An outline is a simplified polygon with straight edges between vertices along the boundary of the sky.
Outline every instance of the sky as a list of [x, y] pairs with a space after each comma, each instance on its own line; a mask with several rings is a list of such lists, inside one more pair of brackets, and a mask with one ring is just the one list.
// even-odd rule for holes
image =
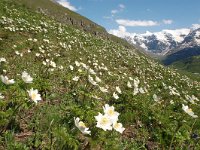
[[100, 25], [104, 27], [107, 31], [116, 30], [124, 30], [131, 33], [144, 33], [147, 31], [154, 32], [158, 32], [165, 29], [169, 29], [171, 30], [185, 28], [190, 28], [194, 26], [200, 26], [200, 0], [57, 0], [60, 4], [86, 17]]

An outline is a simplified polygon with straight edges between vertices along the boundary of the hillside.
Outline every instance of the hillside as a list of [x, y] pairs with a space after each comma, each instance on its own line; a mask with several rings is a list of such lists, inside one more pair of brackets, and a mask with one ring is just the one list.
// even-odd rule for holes
[[19, 0], [18, 3], [18, 5], [20, 5], [29, 9], [29, 11], [42, 13], [43, 14], [46, 16], [50, 17], [50, 18], [59, 22], [73, 27], [74, 28], [80, 29], [88, 33], [105, 38], [124, 45], [127, 47], [132, 47], [132, 45], [127, 42], [127, 41], [112, 35], [108, 33], [107, 32], [104, 27], [101, 26], [97, 24], [85, 17], [62, 6], [53, 0]]
[[62, 6], [57, 3], [50, 0], [19, 0], [18, 3], [19, 4], [30, 9], [34, 11], [37, 11], [58, 21], [59, 22], [67, 24], [77, 28], [82, 29], [87, 32], [89, 32], [96, 35], [102, 35], [106, 34], [106, 30], [102, 27], [100, 26], [88, 19]]
[[173, 64], [172, 62], [172, 66], [181, 70], [185, 70], [189, 72], [196, 73], [200, 73], [200, 56], [194, 56], [192, 57], [191, 57], [177, 61], [176, 60]]
[[[199, 103], [200, 95], [200, 83], [194, 79], [190, 79], [185, 75], [179, 73], [172, 69], [164, 67], [153, 60], [146, 57], [125, 42], [122, 45], [120, 39], [113, 36], [113, 40], [85, 32], [80, 28], [59, 21], [41, 12], [35, 12], [36, 9], [32, 8], [12, 0], [0, 0], [0, 7], [0, 107], [0, 149], [17, 149], [21, 150], [36, 149], [92, 149], [96, 150], [107, 149], [175, 149], [179, 148], [186, 149], [199, 149], [200, 121], [198, 118], [200, 115]], [[30, 4], [36, 8], [42, 7], [42, 2], [47, 2], [49, 1], [29, 0]], [[54, 9], [54, 3], [51, 3]]]

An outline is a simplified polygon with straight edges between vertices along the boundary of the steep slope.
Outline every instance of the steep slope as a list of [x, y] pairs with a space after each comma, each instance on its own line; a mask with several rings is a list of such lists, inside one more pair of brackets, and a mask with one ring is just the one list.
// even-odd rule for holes
[[161, 65], [146, 57], [138, 53], [133, 49], [108, 39], [86, 33], [81, 30], [57, 21], [43, 14], [35, 12], [13, 0], [0, 0], [0, 7], [0, 80], [0, 149], [70, 149], [168, 149], [183, 148], [199, 149], [200, 121], [197, 117], [200, 116], [199, 102], [200, 96], [200, 83]]
[[192, 56], [194, 57], [185, 58], [187, 59], [182, 59], [178, 61], [172, 62], [174, 63], [170, 64], [176, 68], [180, 69], [181, 70], [185, 70], [189, 72], [195, 73], [199, 73], [200, 75], [200, 56]]
[[73, 26], [83, 30], [97, 35], [99, 34], [101, 35], [106, 34], [106, 30], [102, 27], [98, 25], [90, 20], [66, 8], [65, 8], [54, 1], [48, 0], [21, 0], [17, 1], [22, 5], [31, 9], [42, 13], [62, 23], [65, 23]]
[[[29, 8], [30, 11], [38, 12], [43, 14], [61, 23], [62, 23], [73, 26], [74, 28], [81, 29], [86, 32], [89, 33], [93, 34], [93, 35], [102, 37], [113, 41], [124, 45], [127, 47], [132, 47], [126, 40], [116, 37], [112, 35], [108, 34], [104, 27], [101, 26], [97, 24], [85, 17], [62, 6], [53, 0], [19, 0], [18, 3], [24, 7]], [[11, 0], [7, 0], [9, 1]]]

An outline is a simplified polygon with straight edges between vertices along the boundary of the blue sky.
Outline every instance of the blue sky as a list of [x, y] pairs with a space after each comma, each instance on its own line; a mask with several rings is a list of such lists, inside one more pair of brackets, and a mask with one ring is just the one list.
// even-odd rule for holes
[[112, 29], [117, 29], [121, 26], [125, 27], [127, 32], [142, 33], [148, 31], [152, 32], [156, 32], [160, 31], [164, 29], [171, 29], [190, 28], [194, 24], [200, 24], [200, 0], [58, 0], [61, 4], [82, 15], [90, 19], [100, 25], [106, 28], [107, 32]]

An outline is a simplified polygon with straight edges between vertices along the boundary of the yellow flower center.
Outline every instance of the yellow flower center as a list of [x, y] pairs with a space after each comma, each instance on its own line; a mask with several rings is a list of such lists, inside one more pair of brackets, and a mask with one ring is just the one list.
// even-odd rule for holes
[[192, 109], [188, 109], [187, 112], [191, 113], [192, 111]]
[[113, 114], [114, 116], [114, 110], [113, 109], [109, 109], [108, 111], [108, 115], [112, 116]]
[[105, 117], [104, 116], [101, 120], [100, 124], [103, 125], [107, 124], [108, 123], [108, 119]]
[[81, 127], [82, 127], [86, 128], [85, 124], [81, 121], [79, 123], [80, 128]]
[[33, 93], [31, 97], [33, 101], [35, 99], [37, 95], [34, 93]]

